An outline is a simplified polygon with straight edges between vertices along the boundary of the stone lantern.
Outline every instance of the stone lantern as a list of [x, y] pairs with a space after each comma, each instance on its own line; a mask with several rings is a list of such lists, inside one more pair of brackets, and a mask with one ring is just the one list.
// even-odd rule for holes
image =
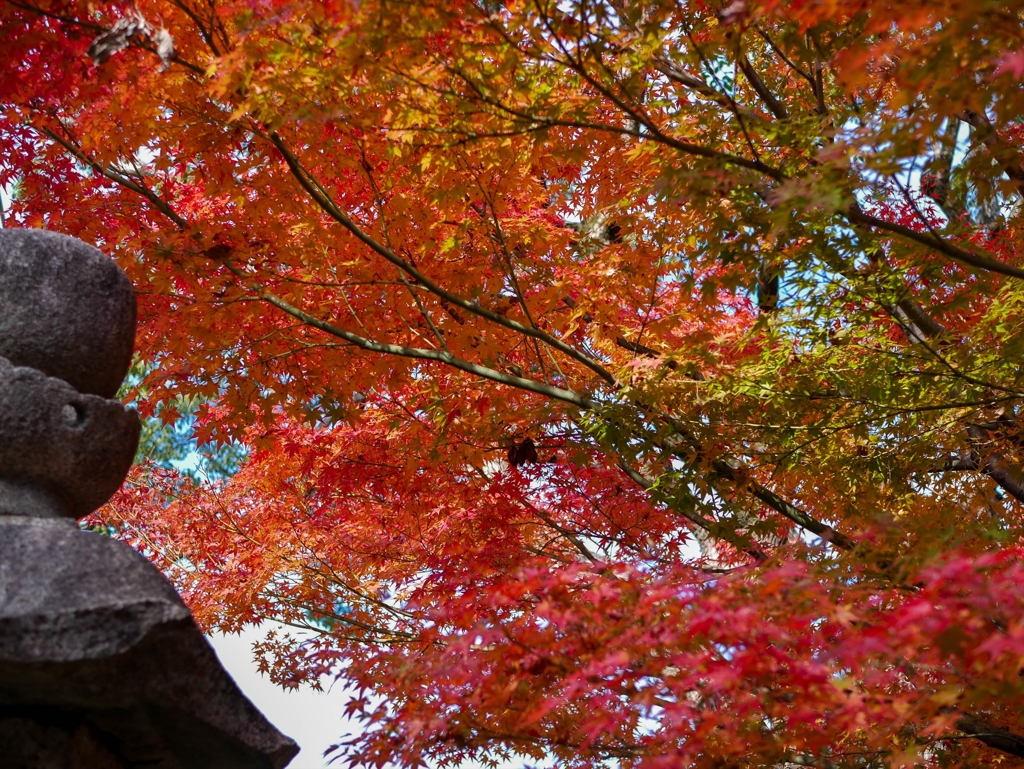
[[45, 230], [0, 230], [0, 767], [17, 769], [280, 769], [297, 753], [296, 743], [279, 733], [243, 695], [222, 667], [173, 587], [146, 559], [119, 541], [80, 529], [75, 522], [107, 501], [123, 481], [136, 452], [140, 427], [137, 415], [113, 398], [130, 365], [135, 331], [135, 296], [128, 278], [107, 256], [81, 241]]

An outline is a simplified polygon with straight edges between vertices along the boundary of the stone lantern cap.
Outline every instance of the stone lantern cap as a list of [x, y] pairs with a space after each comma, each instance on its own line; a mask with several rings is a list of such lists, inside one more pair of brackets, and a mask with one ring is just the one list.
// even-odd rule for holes
[[230, 679], [173, 587], [150, 562], [120, 541], [79, 529], [75, 522], [105, 503], [119, 487], [132, 463], [141, 428], [137, 414], [113, 398], [130, 366], [135, 328], [135, 296], [129, 280], [110, 258], [79, 240], [47, 231], [0, 229], [0, 766], [9, 769], [282, 769], [299, 749], [268, 722]]

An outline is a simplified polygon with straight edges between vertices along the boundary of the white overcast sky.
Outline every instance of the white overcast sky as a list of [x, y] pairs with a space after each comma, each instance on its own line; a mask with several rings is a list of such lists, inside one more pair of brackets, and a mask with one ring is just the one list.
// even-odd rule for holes
[[[301, 751], [287, 769], [324, 769], [328, 764], [322, 753], [343, 736], [357, 730], [359, 725], [347, 722], [343, 715], [347, 695], [341, 684], [328, 691], [329, 681], [324, 682], [325, 691], [318, 692], [306, 686], [292, 692], [284, 690], [259, 673], [255, 664], [252, 646], [265, 635], [266, 629], [251, 628], [239, 635], [217, 635], [208, 637], [225, 669], [229, 672], [243, 692], [263, 713], [272, 724], [299, 744]], [[339, 761], [334, 767], [343, 766]]]

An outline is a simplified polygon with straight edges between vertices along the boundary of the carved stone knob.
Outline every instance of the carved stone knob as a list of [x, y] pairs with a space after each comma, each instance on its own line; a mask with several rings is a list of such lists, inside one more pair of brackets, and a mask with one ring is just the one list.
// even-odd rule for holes
[[121, 484], [130, 467], [138, 444], [140, 425], [137, 415], [112, 398], [130, 366], [134, 339], [135, 297], [129, 280], [113, 261], [96, 249], [73, 238], [40, 230], [0, 230], [0, 373], [0, 515], [81, 518], [105, 503]]

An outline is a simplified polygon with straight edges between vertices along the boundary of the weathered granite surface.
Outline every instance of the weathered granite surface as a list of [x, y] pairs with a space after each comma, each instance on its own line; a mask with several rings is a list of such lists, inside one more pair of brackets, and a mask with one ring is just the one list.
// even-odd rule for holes
[[97, 249], [77, 239], [50, 231], [27, 229], [0, 230], [0, 355], [17, 366], [27, 366], [64, 380], [79, 391], [109, 398], [114, 396], [130, 366], [134, 343], [136, 308], [134, 291], [128, 278], [113, 261]]
[[117, 401], [80, 393], [64, 381], [27, 367], [17, 367], [0, 356], [0, 513], [42, 516], [59, 515], [80, 518], [104, 504], [120, 486], [133, 460], [139, 440], [140, 426], [138, 415]]
[[115, 493], [131, 464], [139, 436], [138, 415], [109, 396], [114, 394], [130, 363], [135, 317], [134, 295], [126, 276], [102, 253], [71, 238], [38, 231], [0, 230], [0, 768], [18, 769], [281, 769], [298, 751], [296, 744], [268, 723], [228, 676], [172, 586], [146, 559], [122, 543], [78, 528], [74, 520], [88, 514]]
[[[77, 732], [90, 734], [120, 766], [160, 769], [280, 769], [296, 753], [296, 744], [273, 729], [225, 673], [172, 586], [147, 560], [121, 543], [63, 521], [0, 516], [0, 724], [5, 714], [29, 719], [51, 729], [63, 727], [69, 746]], [[4, 756], [3, 730], [0, 726], [0, 757]]]

